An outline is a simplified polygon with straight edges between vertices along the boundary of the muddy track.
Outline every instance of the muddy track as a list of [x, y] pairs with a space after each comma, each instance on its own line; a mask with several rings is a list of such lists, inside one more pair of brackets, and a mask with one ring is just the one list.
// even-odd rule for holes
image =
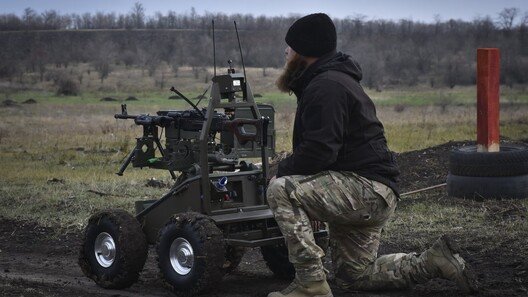
[[[0, 218], [0, 296], [163, 296], [173, 296], [163, 285], [158, 272], [154, 248], [150, 248], [147, 262], [138, 282], [126, 290], [106, 290], [98, 287], [95, 283], [83, 276], [77, 262], [77, 255], [80, 238], [78, 233], [59, 234], [60, 230], [42, 227], [31, 222], [10, 220]], [[507, 245], [499, 250], [483, 250], [477, 245], [473, 251], [468, 244], [464, 256], [476, 272], [482, 288], [477, 296], [528, 296], [528, 259], [519, 259]], [[214, 292], [208, 293], [204, 296], [266, 296], [270, 291], [279, 290], [285, 287], [288, 283], [274, 278], [272, 274], [267, 268], [258, 249], [250, 249], [245, 254], [238, 269], [224, 278]], [[460, 143], [450, 143], [437, 147], [400, 155], [398, 159], [403, 172], [402, 179], [402, 190], [407, 191], [444, 182], [447, 165], [447, 155], [450, 149]], [[418, 285], [412, 290], [369, 293], [345, 293], [335, 289], [334, 296], [458, 296], [462, 295], [455, 285], [446, 281], [436, 280], [423, 285]], [[379, 254], [407, 251], [415, 247], [392, 245], [382, 243]], [[412, 203], [406, 200], [401, 203]], [[416, 166], [422, 163], [426, 166]]]
[[[77, 244], [77, 236], [73, 235], [66, 236], [66, 241], [54, 242], [36, 237], [31, 246], [21, 246], [15, 242], [19, 241], [6, 232], [2, 232], [2, 250], [0, 254], [0, 296], [147, 296], [173, 296], [168, 290], [164, 288], [159, 276], [155, 258], [155, 251], [151, 247], [145, 269], [141, 274], [138, 282], [126, 290], [106, 290], [99, 287], [92, 281], [83, 276], [76, 262], [78, 257], [71, 247]], [[246, 253], [238, 269], [224, 278], [217, 290], [203, 296], [265, 296], [271, 291], [284, 288], [289, 283], [274, 278], [271, 272], [267, 268], [257, 248]], [[436, 296], [447, 296], [457, 294], [458, 290], [454, 285], [444, 282], [438, 282], [436, 286], [436, 291], [432, 291], [427, 287], [421, 286], [412, 291], [389, 292], [372, 294], [354, 294], [354, 296], [423, 296], [424, 290]], [[17, 232], [24, 232], [29, 238], [35, 229], [30, 225], [24, 225], [18, 228], [14, 226], [17, 222], [2, 220], [2, 231], [8, 226], [17, 228]], [[336, 290], [335, 296], [349, 296]], [[12, 239], [10, 247], [6, 242], [8, 238]]]
[[[57, 241], [41, 236], [42, 231], [47, 229], [20, 222], [0, 220], [1, 225], [0, 280], [0, 296], [149, 296], [173, 296], [164, 286], [160, 279], [155, 261], [155, 251], [151, 247], [147, 263], [138, 282], [126, 290], [106, 290], [99, 287], [93, 282], [82, 275], [77, 263], [76, 245], [79, 238], [75, 235], [68, 235]], [[258, 250], [252, 249], [247, 251], [238, 269], [224, 278], [217, 290], [203, 296], [235, 297], [242, 296], [265, 296], [271, 291], [284, 288], [288, 282], [275, 279], [266, 266]], [[468, 258], [469, 262], [478, 272], [479, 279], [486, 284], [477, 296], [525, 296], [525, 292], [517, 286], [511, 287], [515, 284], [510, 277], [523, 270], [516, 269], [527, 263], [506, 259], [494, 259], [486, 254]], [[439, 279], [423, 285], [419, 285], [413, 290], [367, 293], [347, 293], [334, 289], [334, 296], [459, 296], [461, 293], [454, 284]], [[388, 253], [397, 251], [399, 247], [382, 245], [380, 254]], [[28, 239], [28, 244], [23, 243], [24, 238]], [[24, 233], [21, 237], [15, 235]], [[12, 229], [17, 230], [13, 235]]]

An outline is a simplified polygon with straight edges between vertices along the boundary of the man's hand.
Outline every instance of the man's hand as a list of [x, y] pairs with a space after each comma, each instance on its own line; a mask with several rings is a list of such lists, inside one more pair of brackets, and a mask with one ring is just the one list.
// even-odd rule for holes
[[268, 180], [271, 182], [271, 178], [272, 178], [277, 175], [278, 171], [278, 167], [280, 162], [281, 161], [288, 157], [291, 153], [289, 153], [282, 151], [283, 152], [276, 153], [274, 157], [270, 160], [267, 175]]
[[311, 223], [312, 228], [313, 232], [320, 231], [318, 230], [322, 229], [324, 223], [320, 221], [316, 221], [312, 220]]

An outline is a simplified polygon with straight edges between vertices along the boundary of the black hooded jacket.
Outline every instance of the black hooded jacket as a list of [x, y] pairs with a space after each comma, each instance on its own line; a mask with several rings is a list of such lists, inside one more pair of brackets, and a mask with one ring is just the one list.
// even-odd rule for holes
[[346, 54], [333, 52], [320, 58], [308, 67], [299, 78], [293, 81], [290, 87], [297, 97], [298, 102], [294, 125], [293, 138], [293, 154], [289, 157], [280, 162], [277, 177], [291, 175], [311, 175], [325, 170], [344, 171], [351, 171], [369, 179], [380, 182], [392, 188], [398, 196], [398, 190], [396, 177], [400, 174], [393, 155], [388, 149], [383, 127], [377, 117], [374, 104], [359, 84], [362, 77], [361, 67]]

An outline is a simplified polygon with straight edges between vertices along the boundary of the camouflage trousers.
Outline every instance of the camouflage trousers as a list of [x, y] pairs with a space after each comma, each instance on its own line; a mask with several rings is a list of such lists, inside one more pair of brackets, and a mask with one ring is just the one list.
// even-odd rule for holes
[[373, 290], [411, 287], [414, 283], [427, 281], [430, 277], [421, 264], [416, 254], [398, 254], [386, 255], [376, 258], [382, 229], [396, 208], [397, 198], [390, 188], [381, 183], [369, 180], [352, 172], [325, 171], [314, 175], [306, 176], [296, 175], [277, 178], [268, 186], [267, 199], [286, 241], [289, 253], [289, 259], [296, 269], [296, 277], [301, 281], [318, 281], [327, 278], [321, 260], [325, 252], [315, 243], [311, 221], [327, 222], [329, 229], [331, 253], [336, 284], [345, 289], [358, 290]]

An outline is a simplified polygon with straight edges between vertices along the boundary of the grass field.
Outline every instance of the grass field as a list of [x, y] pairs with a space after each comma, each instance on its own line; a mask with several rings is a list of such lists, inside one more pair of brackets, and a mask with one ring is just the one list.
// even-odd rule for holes
[[[0, 217], [34, 220], [44, 225], [80, 228], [88, 216], [96, 210], [111, 207], [118, 207], [132, 210], [134, 200], [156, 198], [167, 192], [166, 188], [145, 187], [146, 181], [152, 177], [169, 182], [169, 176], [164, 171], [129, 169], [122, 178], [115, 175], [120, 163], [132, 147], [135, 139], [142, 131], [130, 121], [116, 121], [112, 115], [119, 111], [119, 102], [83, 102], [78, 98], [52, 98], [48, 101], [41, 98], [37, 104], [0, 108], [0, 160], [3, 169], [0, 173]], [[444, 112], [440, 106], [409, 106], [398, 113], [392, 105], [380, 105], [378, 111], [380, 118], [385, 124], [386, 132], [391, 149], [400, 152], [423, 148], [453, 140], [473, 139], [475, 134], [474, 119], [475, 108], [471, 106], [448, 106]], [[502, 135], [512, 138], [525, 138], [528, 134], [527, 107], [522, 104], [503, 108]], [[277, 150], [290, 150], [291, 132], [294, 104], [285, 104], [282, 109], [277, 109]], [[129, 107], [130, 112], [148, 111], [152, 113], [158, 109], [186, 107], [182, 101], [153, 99], [132, 102]], [[66, 101], [59, 104], [59, 100]]]
[[[36, 99], [37, 104], [20, 104], [10, 107], [0, 107], [0, 160], [2, 167], [0, 174], [0, 216], [33, 220], [43, 225], [80, 228], [90, 213], [102, 208], [119, 207], [132, 210], [134, 200], [157, 198], [168, 189], [145, 187], [146, 179], [153, 178], [169, 181], [168, 175], [164, 171], [129, 169], [122, 178], [114, 174], [142, 131], [130, 121], [116, 121], [112, 115], [120, 111], [120, 103], [127, 103], [130, 113], [154, 113], [158, 110], [190, 108], [183, 100], [169, 100], [169, 77], [163, 90], [156, 86], [160, 71], [150, 77], [139, 70], [116, 68], [102, 84], [94, 71], [87, 73], [87, 65], [80, 65], [73, 69], [63, 71], [74, 73], [84, 71], [80, 96], [56, 96], [52, 81], [39, 82], [31, 75], [23, 77], [22, 83], [0, 82], [0, 93], [7, 99], [20, 103], [30, 98]], [[420, 149], [454, 140], [470, 140], [475, 138], [475, 87], [456, 87], [452, 89], [431, 89], [427, 85], [401, 90], [367, 91], [378, 107], [378, 114], [384, 125], [390, 148], [397, 152]], [[262, 69], [248, 69], [248, 76], [255, 94], [259, 93], [258, 102], [272, 104], [276, 110], [277, 151], [291, 151], [292, 126], [296, 105], [294, 96], [278, 93], [273, 86], [279, 69], [267, 69], [267, 76], [262, 76]], [[526, 138], [528, 134], [528, 95], [524, 87], [508, 88], [502, 89], [501, 131], [503, 136], [515, 139]], [[173, 79], [175, 85], [192, 98], [203, 92], [208, 84], [204, 78], [212, 73], [212, 69], [201, 70], [197, 78], [191, 68], [181, 68]], [[101, 102], [102, 97], [112, 97], [119, 101]], [[123, 101], [130, 96], [137, 97], [139, 101]]]

